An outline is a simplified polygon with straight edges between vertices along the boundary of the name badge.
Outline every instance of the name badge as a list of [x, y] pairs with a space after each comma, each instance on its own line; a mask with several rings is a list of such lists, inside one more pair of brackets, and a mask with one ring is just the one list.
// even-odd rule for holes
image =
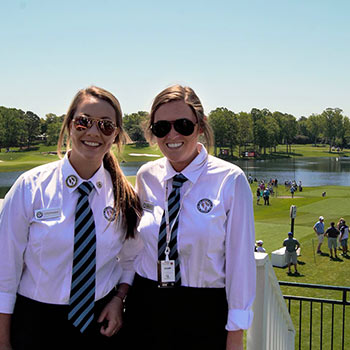
[[150, 202], [144, 202], [142, 205], [142, 207], [144, 210], [152, 213], [154, 209], [154, 204]]
[[170, 287], [174, 287], [175, 283], [175, 260], [168, 260], [170, 261], [160, 260], [162, 261], [158, 261], [158, 283], [159, 281], [158, 287], [165, 288]]
[[39, 220], [44, 220], [48, 219], [59, 218], [61, 215], [61, 209], [59, 208], [54, 208], [52, 209], [41, 209], [35, 210], [35, 218]]

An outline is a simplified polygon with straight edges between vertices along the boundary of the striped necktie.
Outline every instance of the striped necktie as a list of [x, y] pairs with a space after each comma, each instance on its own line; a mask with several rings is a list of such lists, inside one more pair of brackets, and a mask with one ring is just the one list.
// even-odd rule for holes
[[96, 252], [96, 242], [95, 225], [92, 211], [90, 207], [88, 197], [94, 187], [91, 182], [83, 182], [78, 188], [80, 195], [77, 203], [75, 215], [75, 225], [74, 248], [72, 277], [72, 281], [69, 305], [69, 310], [68, 319], [83, 333], [94, 318], [95, 282]]
[[[187, 179], [183, 174], [178, 174], [173, 177], [173, 188], [168, 198], [169, 227], [170, 229], [173, 228], [171, 232], [171, 236], [170, 240], [169, 245], [170, 250], [169, 259], [175, 261], [175, 285], [180, 286], [181, 284], [181, 277], [177, 246], [177, 233], [179, 218], [177, 215], [180, 209], [180, 188], [182, 187], [183, 183], [187, 181]], [[166, 236], [166, 229], [165, 210], [162, 217], [159, 233], [158, 246], [158, 260], [165, 260]], [[176, 218], [176, 222], [174, 223], [175, 218]]]

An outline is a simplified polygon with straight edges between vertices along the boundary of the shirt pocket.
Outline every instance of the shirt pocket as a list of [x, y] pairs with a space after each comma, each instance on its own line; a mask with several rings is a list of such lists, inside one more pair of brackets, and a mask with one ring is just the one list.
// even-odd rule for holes
[[33, 218], [33, 219], [29, 227], [28, 245], [33, 252], [37, 252], [41, 249], [44, 248], [47, 253], [58, 248], [56, 247], [64, 247], [67, 243], [67, 236], [70, 244], [73, 238], [72, 234], [62, 226], [62, 217], [55, 218], [41, 219]]

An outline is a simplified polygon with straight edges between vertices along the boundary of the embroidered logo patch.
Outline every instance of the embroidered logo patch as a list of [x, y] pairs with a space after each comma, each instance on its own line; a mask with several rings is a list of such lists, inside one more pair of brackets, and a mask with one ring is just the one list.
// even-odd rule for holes
[[69, 175], [66, 180], [66, 185], [70, 188], [74, 188], [72, 187], [76, 186], [78, 180], [76, 176], [74, 175]]
[[105, 218], [109, 221], [113, 221], [115, 219], [116, 215], [115, 209], [110, 206], [109, 206], [105, 208], [104, 209], [103, 213]]
[[204, 198], [205, 199], [201, 199], [197, 204], [197, 208], [200, 212], [205, 213], [207, 213], [211, 211], [213, 207], [213, 203], [210, 199]]

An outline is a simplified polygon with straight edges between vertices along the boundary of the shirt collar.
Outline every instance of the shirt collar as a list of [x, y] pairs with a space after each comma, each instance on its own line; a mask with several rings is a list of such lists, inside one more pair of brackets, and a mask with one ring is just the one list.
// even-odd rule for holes
[[195, 184], [203, 170], [205, 165], [207, 164], [208, 154], [203, 144], [199, 143], [198, 144], [201, 148], [200, 152], [192, 162], [184, 169], [180, 172], [175, 171], [167, 158], [165, 164], [165, 174], [163, 180], [165, 182], [172, 178], [177, 174], [182, 173], [191, 183]]
[[91, 181], [94, 187], [99, 195], [103, 187], [106, 183], [105, 174], [105, 170], [102, 162], [100, 167], [90, 179], [82, 179], [73, 167], [70, 162], [68, 157], [69, 151], [67, 151], [63, 159], [62, 171], [64, 184], [68, 189], [70, 193], [74, 191], [80, 184], [86, 181]]

